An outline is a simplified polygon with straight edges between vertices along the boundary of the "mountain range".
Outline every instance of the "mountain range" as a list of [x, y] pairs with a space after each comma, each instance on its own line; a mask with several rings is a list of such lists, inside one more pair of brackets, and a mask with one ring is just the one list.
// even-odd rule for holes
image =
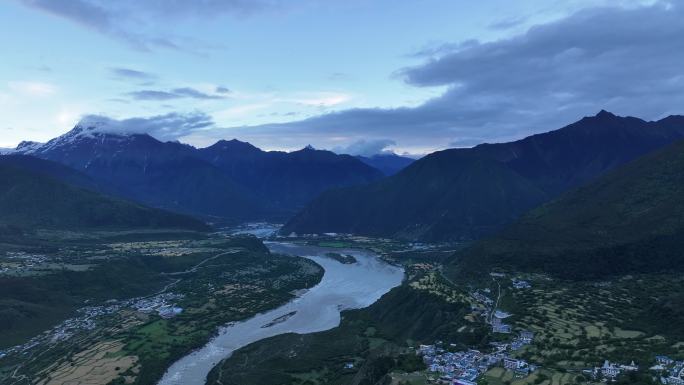
[[100, 191], [155, 207], [198, 216], [212, 220], [235, 222], [260, 219], [285, 219], [326, 189], [370, 182], [384, 177], [382, 172], [349, 155], [338, 155], [328, 151], [316, 150], [310, 147], [289, 153], [263, 151], [247, 143], [236, 141], [220, 141], [212, 146], [200, 149], [175, 142], [163, 142], [145, 134], [125, 134], [108, 132], [106, 127], [97, 122], [81, 122], [69, 132], [44, 144], [29, 142], [21, 143], [14, 152], [60, 163], [86, 175], [95, 183]]
[[584, 118], [563, 128], [508, 143], [484, 144], [465, 149], [452, 149], [433, 153], [413, 163], [395, 175], [369, 184], [327, 191], [313, 201], [284, 226], [282, 233], [313, 233], [336, 232], [429, 241], [453, 241], [477, 239], [492, 234], [517, 219], [527, 211], [638, 157], [684, 138], [684, 116], [671, 116], [658, 121], [650, 122], [631, 117], [620, 117], [602, 110], [597, 115]]
[[349, 155], [339, 155], [329, 151], [321, 151], [308, 146], [301, 150], [291, 152], [263, 151], [248, 143], [235, 140], [228, 141], [222, 140], [209, 147], [196, 150], [197, 156], [220, 170], [229, 178], [251, 193], [269, 209], [275, 212], [281, 210], [292, 214], [294, 210], [300, 208], [324, 191], [330, 188], [360, 184], [383, 178], [383, 173]]
[[684, 240], [684, 150], [684, 140], [631, 162], [591, 182], [533, 210], [494, 236], [479, 242], [454, 257], [451, 266], [468, 272], [505, 268], [521, 271], [544, 272], [567, 278], [584, 279], [634, 273], [682, 271]]

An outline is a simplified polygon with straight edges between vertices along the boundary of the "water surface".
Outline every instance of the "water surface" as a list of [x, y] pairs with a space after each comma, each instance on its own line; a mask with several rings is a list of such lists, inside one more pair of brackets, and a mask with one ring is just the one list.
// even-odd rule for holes
[[[325, 272], [320, 283], [287, 304], [244, 321], [228, 325], [220, 330], [219, 334], [202, 348], [184, 357], [172, 365], [158, 384], [163, 385], [203, 385], [210, 370], [222, 360], [230, 356], [235, 350], [262, 339], [285, 333], [310, 333], [327, 330], [338, 326], [340, 322], [340, 311], [347, 309], [356, 309], [369, 306], [394, 287], [399, 286], [403, 278], [403, 270], [382, 261], [371, 252], [358, 250], [346, 250], [272, 242], [265, 242], [272, 252], [302, 256], [310, 259], [322, 266]], [[358, 261], [353, 264], [343, 264], [325, 256], [329, 252], [336, 252], [353, 255]]]

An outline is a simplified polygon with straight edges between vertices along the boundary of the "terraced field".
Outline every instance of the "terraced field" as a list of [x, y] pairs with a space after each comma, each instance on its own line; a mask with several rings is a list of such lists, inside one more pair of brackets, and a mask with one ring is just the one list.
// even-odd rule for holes
[[[628, 276], [605, 282], [569, 282], [549, 279], [540, 275], [529, 279], [533, 282], [533, 289], [515, 290], [508, 284], [504, 290], [503, 307], [514, 314], [509, 320], [516, 330], [528, 329], [535, 332], [535, 343], [516, 352], [516, 356], [541, 365], [544, 369], [524, 381], [517, 380], [495, 368], [487, 376], [491, 384], [505, 384], [508, 380], [513, 384], [537, 383], [544, 384], [574, 384], [582, 370], [600, 365], [604, 360], [627, 364], [633, 360], [644, 368], [652, 365], [656, 354], [666, 354], [676, 357], [684, 357], [684, 351], [679, 323], [663, 320], [677, 315], [669, 309], [684, 292], [684, 284], [681, 278], [673, 275], [645, 275], [641, 276]], [[539, 374], [548, 377], [543, 381], [538, 379]]]

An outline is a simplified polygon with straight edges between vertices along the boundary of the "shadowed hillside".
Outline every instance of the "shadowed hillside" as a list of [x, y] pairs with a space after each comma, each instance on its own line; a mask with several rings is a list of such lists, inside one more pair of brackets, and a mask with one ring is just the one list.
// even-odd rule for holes
[[95, 192], [69, 185], [47, 176], [0, 161], [0, 224], [20, 228], [84, 228], [91, 229], [114, 228], [180, 228], [194, 230], [207, 230], [207, 225], [190, 217], [145, 207], [119, 199], [107, 197]]
[[590, 278], [629, 273], [640, 273], [682, 270], [684, 239], [684, 142], [679, 142], [664, 149], [641, 158], [553, 201], [534, 210], [493, 238], [481, 241], [457, 257], [456, 268], [465, 272], [486, 271], [494, 267], [546, 272], [569, 278]]
[[322, 195], [303, 210], [284, 227], [283, 233], [313, 233], [336, 232], [435, 241], [469, 240], [492, 234], [530, 209], [640, 156], [684, 138], [684, 117], [674, 116], [655, 122], [647, 122], [637, 118], [621, 117], [603, 111], [593, 117], [588, 117], [559, 130], [532, 136], [512, 143], [484, 144], [468, 149], [453, 149], [434, 153], [419, 160], [394, 176], [368, 185], [330, 191]]

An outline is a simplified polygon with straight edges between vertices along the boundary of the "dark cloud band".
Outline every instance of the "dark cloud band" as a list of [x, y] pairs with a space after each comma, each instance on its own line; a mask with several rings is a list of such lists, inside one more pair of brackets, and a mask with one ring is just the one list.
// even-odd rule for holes
[[159, 101], [164, 101], [176, 99], [189, 98], [203, 100], [213, 100], [224, 99], [227, 97], [222, 94], [218, 95], [205, 93], [190, 87], [186, 87], [182, 88], [177, 88], [169, 91], [157, 90], [143, 90], [131, 92], [126, 94], [136, 100]]
[[400, 75], [408, 84], [419, 87], [443, 86], [448, 88], [442, 95], [414, 108], [378, 109], [356, 109], [333, 113], [291, 123], [265, 125], [238, 129], [247, 136], [288, 135], [309, 136], [308, 141], [315, 142], [312, 138], [341, 137], [372, 140], [392, 138], [399, 148], [414, 145], [436, 148], [451, 146], [468, 146], [486, 141], [492, 142], [509, 140], [557, 128], [603, 109], [626, 115], [655, 119], [682, 112], [684, 104], [684, 7], [678, 4], [658, 3], [651, 6], [632, 8], [602, 8], [586, 9], [557, 21], [533, 27], [523, 34], [507, 39], [485, 43], [470, 41], [466, 44], [456, 43], [432, 51], [425, 64], [401, 70]]

